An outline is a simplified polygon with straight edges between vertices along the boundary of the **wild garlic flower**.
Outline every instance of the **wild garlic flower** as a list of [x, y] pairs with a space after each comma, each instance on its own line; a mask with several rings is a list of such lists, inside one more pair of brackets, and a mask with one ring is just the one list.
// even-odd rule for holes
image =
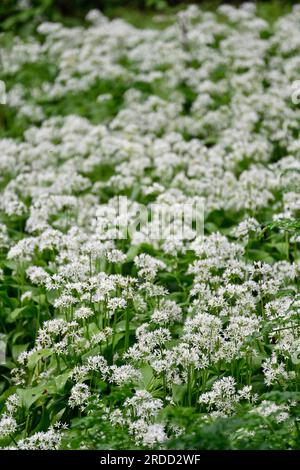
[[58, 450], [61, 443], [62, 435], [60, 431], [56, 430], [51, 426], [48, 431], [44, 432], [38, 432], [27, 438], [17, 441], [18, 449], [23, 450]]
[[78, 407], [83, 411], [86, 407], [91, 394], [87, 385], [83, 383], [78, 383], [73, 386], [71, 390], [71, 394], [68, 401], [69, 406], [72, 408]]
[[283, 362], [279, 362], [276, 354], [272, 352], [272, 356], [264, 361], [262, 365], [264, 376], [264, 381], [268, 387], [274, 383], [284, 381], [282, 382], [288, 381], [290, 377], [288, 371], [286, 370], [286, 366]]
[[227, 416], [233, 413], [237, 404], [243, 400], [251, 401], [255, 398], [252, 394], [252, 386], [244, 386], [241, 390], [236, 390], [236, 380], [232, 377], [224, 377], [213, 384], [212, 391], [201, 394], [199, 399], [199, 403], [207, 406], [208, 411], [213, 411], [215, 416]]
[[155, 309], [151, 316], [151, 322], [162, 325], [171, 324], [175, 322], [180, 321], [182, 317], [182, 311], [180, 307], [173, 301], [167, 300], [160, 303], [159, 309]]
[[110, 371], [111, 377], [110, 375], [109, 381], [118, 385], [122, 385], [140, 381], [142, 379], [142, 375], [140, 371], [129, 364], [125, 365], [119, 366], [115, 366], [115, 365], [110, 367]]
[[0, 419], [0, 438], [3, 438], [12, 434], [17, 430], [17, 423], [15, 419], [11, 416], [9, 415], [3, 414]]
[[136, 266], [139, 268], [139, 276], [144, 277], [147, 279], [151, 279], [155, 278], [156, 275], [159, 270], [167, 269], [165, 263], [149, 255], [145, 254], [140, 254], [142, 255], [137, 256], [134, 261]]
[[80, 307], [75, 311], [74, 316], [75, 320], [85, 320], [89, 318], [94, 315], [94, 313], [92, 309], [88, 307]]

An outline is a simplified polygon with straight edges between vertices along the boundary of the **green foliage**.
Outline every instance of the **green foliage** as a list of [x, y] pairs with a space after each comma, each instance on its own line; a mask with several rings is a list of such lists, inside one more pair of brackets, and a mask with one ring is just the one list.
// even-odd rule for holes
[[277, 450], [300, 449], [300, 443], [299, 421], [300, 403], [300, 394], [297, 392], [272, 392], [262, 395], [262, 400], [269, 400], [278, 404], [287, 402], [291, 400], [298, 404], [293, 408], [291, 418], [283, 423], [277, 422], [275, 417], [271, 415], [267, 417], [261, 415], [256, 411], [255, 407], [251, 409], [247, 406], [241, 407], [233, 417], [220, 418], [216, 420], [209, 420], [194, 413], [193, 410], [177, 408], [170, 411], [168, 417], [171, 422], [188, 430], [188, 432], [174, 440], [168, 442], [167, 448], [181, 450], [185, 449], [206, 450]]
[[[65, 449], [129, 449], [139, 448], [125, 426], [113, 425], [108, 418], [114, 407], [120, 406], [136, 390], [145, 389], [165, 405], [159, 416], [166, 422], [169, 430], [179, 428], [178, 437], [167, 441], [166, 447], [173, 449], [300, 449], [299, 416], [300, 410], [299, 369], [289, 362], [290, 370], [296, 373], [288, 383], [279, 383], [271, 393], [263, 380], [262, 364], [272, 353], [276, 336], [280, 330], [299, 328], [297, 305], [299, 298], [298, 279], [293, 286], [287, 285], [276, 295], [279, 300], [286, 295], [294, 296], [296, 306], [292, 305], [288, 317], [274, 322], [266, 320], [264, 308], [269, 299], [267, 294], [256, 308], [263, 324], [259, 332], [248, 336], [243, 346], [251, 348], [251, 360], [244, 356], [229, 364], [222, 360], [208, 371], [188, 369], [186, 383], [174, 383], [168, 389], [164, 374], [156, 371], [145, 361], [140, 363], [141, 378], [119, 387], [90, 371], [83, 381], [100, 400], [88, 404], [85, 414], [69, 406], [68, 402], [73, 384], [71, 373], [76, 366], [83, 367], [92, 356], [101, 354], [109, 364], [123, 365], [120, 358], [135, 341], [137, 328], [148, 321], [158, 301], [150, 295], [145, 295], [145, 307], [137, 309], [135, 295], [123, 310], [117, 310], [111, 317], [99, 301], [96, 320], [80, 320], [81, 335], [88, 345], [78, 350], [70, 344], [71, 355], [58, 355], [53, 347], [44, 347], [34, 351], [25, 362], [26, 375], [12, 379], [19, 355], [34, 347], [41, 326], [54, 318], [72, 320], [74, 309], [56, 312], [55, 303], [61, 292], [31, 285], [25, 273], [31, 262], [21, 263], [7, 259], [7, 249], [0, 249], [0, 267], [3, 271], [0, 287], [0, 323], [6, 346], [6, 362], [0, 365], [2, 380], [0, 384], [0, 411], [5, 414], [5, 400], [15, 392], [20, 401], [17, 418], [19, 424], [13, 439], [7, 435], [0, 443], [3, 447], [48, 428], [60, 421], [70, 423], [61, 445]], [[132, 79], [98, 79], [85, 91], [70, 92], [52, 100], [42, 94], [32, 98], [31, 89], [41, 87], [44, 82], [53, 83], [59, 72], [55, 62], [37, 62], [23, 65], [14, 75], [1, 71], [0, 78], [5, 79], [8, 91], [16, 84], [22, 84], [25, 91], [24, 101], [41, 107], [44, 117], [35, 119], [31, 114], [21, 116], [17, 108], [0, 106], [0, 137], [22, 140], [25, 132], [33, 123], [39, 127], [46, 118], [74, 115], [85, 117], [94, 125], [107, 124], [124, 108], [124, 96], [127, 90], [141, 91], [141, 100], [146, 100], [153, 95], [170, 100], [172, 88], [160, 78], [150, 84]], [[18, 31], [26, 38], [33, 33], [40, 20], [59, 21], [69, 25], [83, 24], [83, 16], [91, 7], [99, 7], [115, 16], [117, 12], [123, 11], [125, 19], [140, 27], [155, 24], [151, 11], [170, 12], [168, 4], [178, 3], [161, 0], [146, 0], [133, 2], [139, 9], [124, 11], [124, 2], [63, 1], [45, 0], [32, 2], [32, 8], [19, 11], [14, 0], [4, 0], [0, 6], [1, 27], [6, 32], [0, 40], [5, 47], [9, 47], [13, 31]], [[192, 301], [193, 276], [187, 272], [196, 258], [189, 249], [176, 260], [155, 246], [143, 243], [134, 246], [128, 241], [118, 241], [117, 247], [127, 256], [124, 263], [109, 264], [99, 256], [90, 268], [91, 272], [128, 276], [138, 279], [137, 287], [142, 283], [133, 260], [141, 253], [146, 253], [166, 263], [167, 269], [158, 273], [154, 283], [155, 287], [163, 286], [168, 291], [167, 298], [177, 302], [186, 315]], [[272, 221], [272, 209], [257, 209], [255, 216], [262, 226], [259, 236], [251, 231], [245, 245], [245, 259], [247, 263], [287, 261], [291, 264], [298, 261], [297, 243], [291, 240], [300, 233], [300, 219], [283, 219]], [[292, 403], [290, 417], [281, 423], [276, 414], [265, 417], [256, 405], [239, 404], [233, 416], [211, 418], [199, 404], [199, 394], [209, 391], [215, 382], [230, 374], [235, 375], [238, 387], [251, 382], [260, 400], [279, 406]], [[114, 174], [115, 165], [107, 159], [90, 171], [86, 170], [84, 174], [91, 184], [99, 183], [92, 195], [84, 189], [77, 192], [92, 197], [96, 194], [103, 204], [116, 194], [113, 188], [105, 185]], [[208, 236], [218, 230], [232, 241], [232, 228], [248, 214], [242, 211], [215, 209], [206, 215], [205, 232]], [[7, 226], [11, 243], [22, 239], [26, 233], [25, 224], [28, 214], [9, 217], [1, 212], [0, 222]], [[198, 94], [187, 82], [183, 81], [175, 88], [183, 100], [183, 115], [188, 117]], [[56, 251], [35, 249], [31, 264], [44, 268], [52, 275]], [[63, 208], [50, 220], [61, 223], [63, 234], [74, 224], [78, 208], [67, 210]], [[272, 21], [288, 7], [275, 2], [275, 6], [259, 3], [260, 14]], [[218, 135], [214, 125], [208, 125], [197, 134], [208, 148], [216, 143]], [[216, 111], [231, 104], [232, 94], [213, 92], [211, 111]], [[138, 185], [117, 193], [128, 194], [134, 202], [149, 203], [151, 196], [143, 194]], [[222, 64], [210, 71], [210, 80], [216, 85], [226, 77], [228, 70]], [[172, 339], [166, 345], [167, 350], [178, 344], [183, 330], [182, 324], [171, 324]], [[100, 345], [89, 346], [91, 337], [102, 332], [105, 327], [111, 328], [112, 334]], [[234, 168], [233, 173], [237, 178], [251, 167], [252, 160], [246, 156]], [[271, 162], [278, 162], [287, 152], [286, 148], [274, 145]], [[136, 64], [125, 56], [119, 62], [128, 71], [135, 72]], [[187, 129], [182, 132], [187, 143], [196, 136]], [[11, 174], [0, 179], [0, 191], [7, 186]], [[195, 58], [187, 63], [189, 67], [197, 69], [202, 65]], [[20, 190], [20, 197], [27, 210], [31, 203]], [[275, 202], [280, 203], [282, 195], [279, 191], [274, 195]], [[162, 25], [175, 22], [171, 16], [165, 19]], [[229, 318], [223, 317], [223, 327], [227, 326]], [[216, 275], [222, 274], [226, 267], [221, 266]], [[149, 9], [150, 13], [141, 13], [140, 9]], [[218, 48], [221, 37], [212, 46]], [[21, 300], [24, 293], [30, 294], [27, 299]], [[269, 31], [264, 31], [261, 36], [268, 37]], [[105, 99], [97, 101], [100, 95], [106, 95]], [[239, 278], [231, 280], [239, 286]], [[156, 70], [168, 70], [161, 65]]]

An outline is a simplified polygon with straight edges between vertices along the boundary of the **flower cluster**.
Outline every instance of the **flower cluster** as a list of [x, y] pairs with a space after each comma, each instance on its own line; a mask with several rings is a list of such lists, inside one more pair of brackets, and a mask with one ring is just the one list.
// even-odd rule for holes
[[[2, 49], [3, 79], [8, 82], [6, 113], [23, 123], [24, 132], [17, 136], [7, 130], [0, 142], [0, 238], [1, 326], [8, 339], [8, 367], [0, 400], [0, 446], [22, 449], [58, 449], [83, 423], [100, 419], [100, 427], [110, 426], [133, 445], [145, 448], [166, 446], [169, 440], [188, 434], [188, 426], [178, 426], [168, 415], [186, 408], [204, 421], [229, 419], [242, 409], [250, 410], [249, 415], [271, 420], [279, 427], [290, 420], [289, 394], [299, 390], [300, 331], [299, 327], [300, 285], [299, 225], [300, 203], [300, 109], [291, 100], [291, 84], [299, 78], [300, 6], [271, 24], [260, 18], [253, 3], [245, 3], [238, 8], [222, 4], [214, 14], [192, 5], [175, 15], [167, 27], [140, 29], [121, 19], [110, 20], [95, 9], [88, 14], [85, 25], [70, 27], [45, 20], [31, 39], [16, 38]], [[159, 217], [150, 217], [124, 236], [124, 229], [135, 226], [142, 205], [153, 216], [153, 207], [163, 207], [172, 222], [172, 231], [161, 231]], [[13, 80], [31, 65], [46, 67], [48, 72], [30, 85]], [[198, 233], [193, 217], [193, 207], [205, 207], [204, 233]], [[235, 436], [255, 438], [260, 429], [239, 428]], [[126, 214], [120, 212], [120, 198], [127, 198]], [[184, 211], [184, 236], [180, 236]], [[298, 432], [294, 422], [291, 434]], [[265, 395], [274, 392], [270, 400]]]

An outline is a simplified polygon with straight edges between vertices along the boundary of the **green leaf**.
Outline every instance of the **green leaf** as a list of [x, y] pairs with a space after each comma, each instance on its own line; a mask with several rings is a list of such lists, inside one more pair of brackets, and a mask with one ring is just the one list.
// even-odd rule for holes
[[187, 384], [173, 384], [172, 389], [172, 395], [175, 402], [178, 403], [182, 402], [183, 399], [187, 392]]
[[17, 389], [17, 393], [19, 396], [22, 404], [28, 409], [32, 406], [31, 405], [41, 398], [41, 397], [46, 395], [47, 389], [44, 384], [41, 384], [33, 388], [21, 389]]
[[134, 258], [139, 254], [141, 249], [141, 245], [134, 245], [136, 246], [131, 246], [126, 255], [128, 257], [126, 258], [127, 262], [129, 262], [133, 261]]
[[70, 371], [68, 371], [58, 376], [54, 379], [57, 390], [57, 392], [61, 391], [64, 388], [67, 381], [70, 375]]
[[140, 371], [142, 375], [142, 382], [144, 387], [147, 388], [154, 376], [153, 370], [151, 366], [147, 364], [140, 368]]
[[31, 370], [34, 368], [41, 359], [46, 358], [52, 355], [53, 353], [54, 352], [50, 349], [42, 349], [37, 351], [36, 351], [31, 354], [28, 360], [28, 369]]
[[23, 307], [17, 308], [10, 312], [7, 317], [7, 321], [8, 323], [12, 323], [16, 321], [16, 320], [22, 312], [24, 312], [27, 308], [27, 306], [25, 306]]
[[29, 343], [24, 343], [26, 344], [16, 344], [12, 346], [12, 355], [14, 360], [17, 360], [18, 356], [23, 352], [27, 350]]

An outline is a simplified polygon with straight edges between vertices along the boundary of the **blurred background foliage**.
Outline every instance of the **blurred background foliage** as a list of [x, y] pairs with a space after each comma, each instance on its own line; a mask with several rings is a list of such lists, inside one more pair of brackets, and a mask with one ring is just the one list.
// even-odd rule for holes
[[[5, 31], [15, 31], [19, 33], [28, 33], [33, 31], [37, 24], [44, 20], [53, 21], [60, 21], [70, 26], [84, 20], [86, 13], [91, 9], [96, 8], [102, 10], [108, 17], [116, 17], [120, 16], [138, 26], [145, 27], [145, 20], [151, 20], [151, 15], [159, 13], [171, 13], [176, 11], [186, 5], [191, 4], [201, 5], [205, 9], [213, 10], [219, 5], [223, 3], [228, 3], [236, 5], [244, 2], [237, 0], [232, 0], [228, 2], [220, 0], [132, 0], [126, 1], [122, 0], [0, 0], [0, 30]], [[290, 0], [277, 0], [265, 1], [261, 0], [257, 2], [259, 11], [262, 17], [271, 21], [289, 10], [291, 5], [298, 2]]]

